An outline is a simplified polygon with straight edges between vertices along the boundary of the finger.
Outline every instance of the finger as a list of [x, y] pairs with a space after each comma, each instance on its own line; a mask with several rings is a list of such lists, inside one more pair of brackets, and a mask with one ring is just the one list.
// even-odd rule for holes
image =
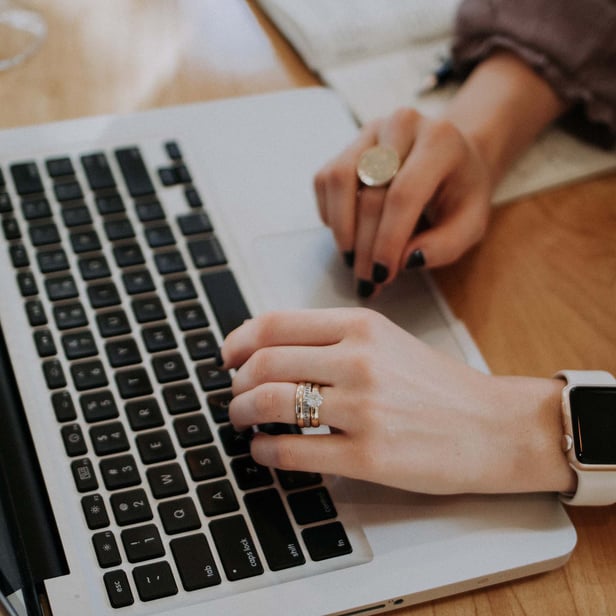
[[283, 345], [310, 345], [315, 346], [330, 345], [340, 341], [344, 336], [348, 319], [348, 309], [329, 309], [270, 312], [246, 321], [227, 336], [220, 351], [226, 368], [242, 365], [258, 348]]
[[256, 462], [263, 465], [284, 470], [294, 470], [327, 474], [340, 474], [353, 477], [353, 459], [350, 450], [348, 437], [343, 433], [307, 435], [281, 435], [273, 436], [257, 432], [251, 444], [251, 453]]
[[402, 253], [400, 267], [410, 269], [415, 266], [425, 265], [432, 268], [446, 265], [455, 261], [483, 237], [486, 228], [489, 210], [489, 204], [486, 198], [473, 196], [467, 206], [463, 204], [458, 208], [449, 212], [447, 216], [437, 221], [428, 229], [412, 237]]
[[[327, 347], [301, 346], [287, 347], [283, 346], [261, 348], [253, 353], [237, 371], [233, 378], [232, 387], [233, 394], [237, 395], [265, 383], [283, 382], [292, 383], [307, 381], [324, 385], [332, 385], [333, 372], [330, 361], [328, 361]], [[341, 367], [338, 371], [337, 378], [346, 373]]]
[[[229, 407], [229, 417], [235, 428], [240, 431], [250, 426], [266, 423], [278, 423], [295, 424], [297, 420], [295, 408], [296, 402], [297, 383], [266, 383], [233, 397]], [[321, 425], [326, 425], [344, 429], [347, 424], [348, 416], [344, 409], [344, 404], [335, 388], [327, 387], [320, 387], [320, 393], [323, 399], [319, 409], [319, 421]]]
[[380, 222], [382, 210], [386, 192], [385, 188], [366, 187], [361, 190], [359, 195], [355, 247], [355, 275], [357, 279], [357, 292], [362, 297], [368, 297], [372, 295], [375, 289], [373, 278], [373, 245]]
[[325, 213], [324, 217], [332, 230], [337, 244], [341, 252], [347, 253], [353, 250], [355, 236], [357, 196], [359, 185], [356, 169], [357, 162], [362, 152], [376, 143], [376, 124], [370, 124], [364, 128], [356, 140], [335, 159], [328, 169], [325, 179]]

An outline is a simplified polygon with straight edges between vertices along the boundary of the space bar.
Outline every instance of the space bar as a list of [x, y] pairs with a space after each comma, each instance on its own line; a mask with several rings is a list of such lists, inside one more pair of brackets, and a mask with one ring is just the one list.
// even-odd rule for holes
[[227, 269], [206, 273], [201, 276], [201, 281], [212, 307], [222, 333], [225, 337], [234, 329], [251, 317], [250, 313], [232, 272]]

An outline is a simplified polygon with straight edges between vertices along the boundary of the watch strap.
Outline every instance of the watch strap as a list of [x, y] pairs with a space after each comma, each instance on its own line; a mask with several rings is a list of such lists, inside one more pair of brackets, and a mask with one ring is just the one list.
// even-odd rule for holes
[[[576, 493], [561, 493], [560, 498], [564, 503], [569, 505], [596, 506], [613, 504], [616, 500], [616, 470], [609, 470], [585, 471], [576, 467], [570, 463], [578, 478]], [[577, 386], [616, 386], [616, 378], [606, 371], [563, 370], [557, 373], [555, 377], [564, 379], [568, 385]]]

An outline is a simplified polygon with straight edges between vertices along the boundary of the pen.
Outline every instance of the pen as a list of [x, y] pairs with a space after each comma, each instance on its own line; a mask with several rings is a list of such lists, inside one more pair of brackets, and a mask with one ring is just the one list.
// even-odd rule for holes
[[450, 58], [446, 58], [441, 61], [441, 63], [437, 68], [425, 78], [419, 89], [418, 95], [425, 94], [441, 87], [449, 80], [450, 80], [454, 73], [452, 60]]

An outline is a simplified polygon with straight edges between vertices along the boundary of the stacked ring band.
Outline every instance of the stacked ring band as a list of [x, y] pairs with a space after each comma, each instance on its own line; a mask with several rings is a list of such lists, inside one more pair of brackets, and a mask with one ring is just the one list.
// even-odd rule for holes
[[296, 421], [299, 428], [313, 427], [315, 428], [320, 426], [319, 413], [319, 408], [323, 400], [319, 385], [307, 382], [302, 382], [297, 385], [295, 401], [295, 407]]

